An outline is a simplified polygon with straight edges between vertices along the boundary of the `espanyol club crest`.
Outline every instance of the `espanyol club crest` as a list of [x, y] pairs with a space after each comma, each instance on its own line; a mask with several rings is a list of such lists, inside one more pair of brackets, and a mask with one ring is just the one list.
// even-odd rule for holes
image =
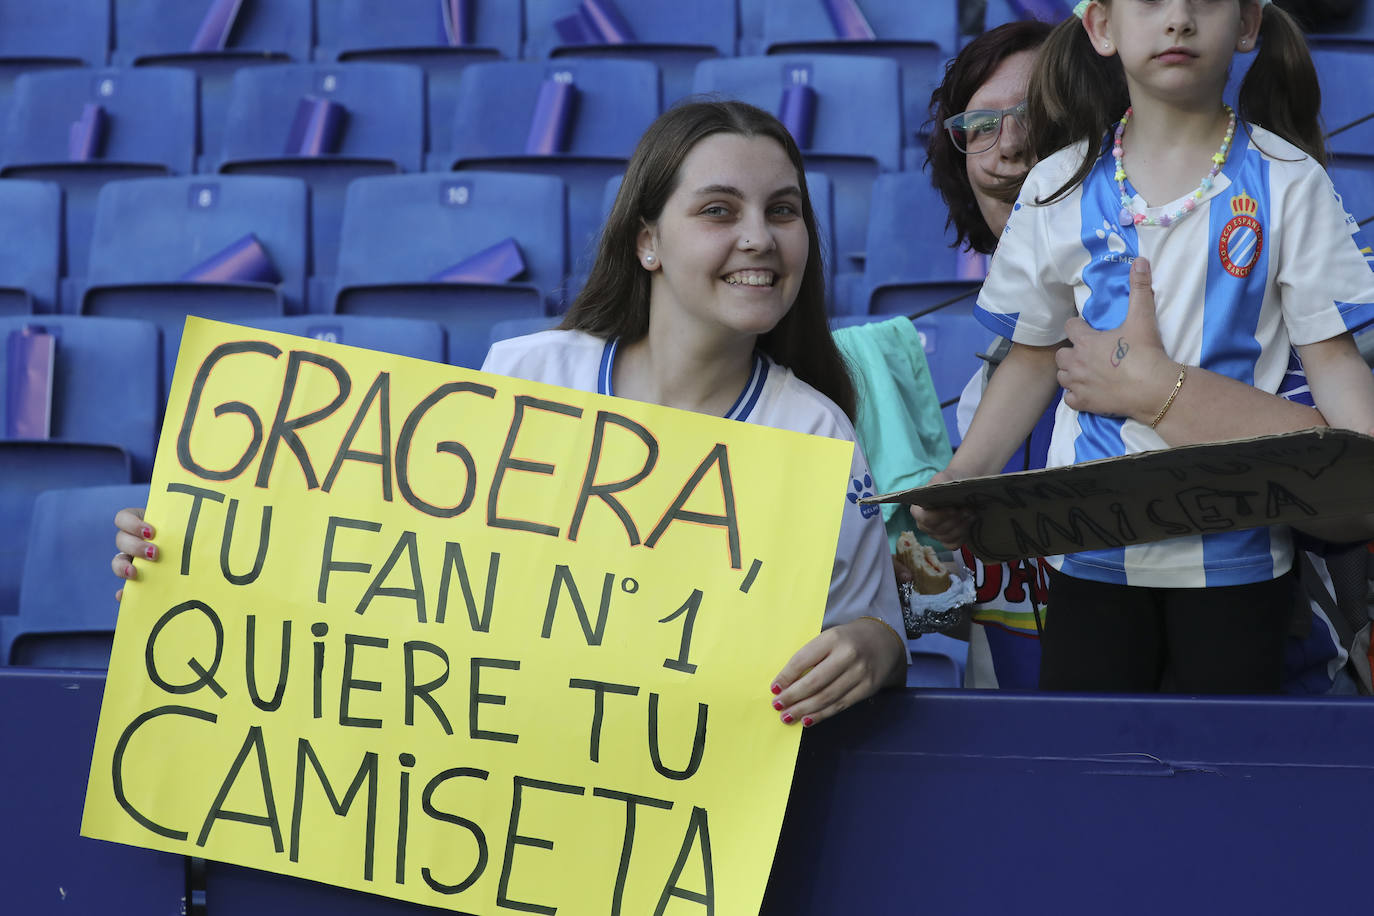
[[1229, 274], [1242, 279], [1248, 276], [1259, 259], [1263, 248], [1263, 229], [1255, 215], [1258, 210], [1258, 203], [1243, 191], [1231, 199], [1232, 218], [1222, 229], [1219, 240], [1219, 254], [1222, 265]]

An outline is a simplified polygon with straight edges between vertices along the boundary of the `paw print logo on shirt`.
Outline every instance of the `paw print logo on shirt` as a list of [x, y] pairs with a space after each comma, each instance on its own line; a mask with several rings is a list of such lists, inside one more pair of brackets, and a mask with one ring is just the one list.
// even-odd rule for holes
[[1109, 250], [1114, 253], [1121, 254], [1126, 251], [1126, 245], [1124, 240], [1111, 223], [1104, 219], [1103, 222], [1103, 228], [1095, 231], [1095, 234], [1098, 239], [1105, 239]]
[[866, 519], [871, 518], [879, 514], [879, 508], [875, 505], [858, 505], [859, 498], [868, 497], [875, 495], [872, 491], [873, 483], [870, 474], [866, 473], [862, 480], [852, 479], [852, 490], [846, 495], [850, 502], [859, 506], [862, 517]]

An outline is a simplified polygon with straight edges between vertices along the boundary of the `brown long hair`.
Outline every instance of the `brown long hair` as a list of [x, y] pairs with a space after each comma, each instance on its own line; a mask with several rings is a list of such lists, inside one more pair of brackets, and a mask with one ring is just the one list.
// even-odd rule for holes
[[[1014, 54], [1039, 48], [1053, 30], [1051, 25], [1035, 20], [1010, 22], [987, 31], [972, 41], [946, 65], [943, 80], [930, 97], [926, 163], [931, 172], [931, 181], [945, 202], [948, 212], [946, 226], [953, 226], [956, 233], [956, 247], [966, 243], [975, 251], [990, 255], [999, 239], [987, 225], [968, 178], [966, 154], [959, 151], [943, 127], [945, 120], [965, 110], [970, 100], [1003, 61]], [[1014, 189], [1008, 202], [1015, 197]]]
[[607, 219], [587, 281], [566, 314], [559, 328], [579, 330], [607, 339], [617, 338], [630, 343], [646, 336], [649, 325], [650, 275], [637, 262], [637, 236], [643, 226], [655, 223], [678, 183], [681, 164], [690, 150], [705, 137], [720, 133], [770, 138], [780, 143], [796, 171], [804, 221], [808, 234], [808, 257], [795, 302], [774, 328], [758, 338], [757, 347], [836, 403], [852, 421], [855, 413], [855, 388], [843, 359], [831, 338], [825, 312], [825, 287], [815, 214], [807, 190], [801, 153], [787, 129], [770, 113], [740, 101], [700, 99], [679, 103], [657, 118], [641, 137]]
[[[1110, 131], [1130, 104], [1124, 71], [1118, 56], [1102, 57], [1095, 50], [1081, 21], [1074, 15], [1057, 25], [1046, 41], [1032, 73], [1028, 95], [1028, 147], [1031, 155], [1040, 160], [1063, 148], [1085, 141], [1089, 144], [1084, 160], [1065, 184], [1038, 203], [1053, 203], [1081, 184], [1110, 144]], [[1294, 144], [1322, 165], [1328, 160], [1319, 118], [1320, 90], [1314, 66], [1301, 30], [1289, 14], [1271, 3], [1263, 7], [1258, 52], [1240, 88], [1238, 117], [1244, 122], [1260, 125]], [[1257, 0], [1238, 0], [1242, 5]], [[1111, 0], [1096, 0], [1107, 6]]]

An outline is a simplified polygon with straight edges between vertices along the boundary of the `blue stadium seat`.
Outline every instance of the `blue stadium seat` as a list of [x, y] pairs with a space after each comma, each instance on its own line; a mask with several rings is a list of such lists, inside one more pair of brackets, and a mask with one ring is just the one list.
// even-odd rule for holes
[[6, 913], [35, 914], [66, 911], [92, 913], [113, 911], [168, 916], [185, 911], [186, 861], [183, 856], [82, 837], [79, 828], [105, 683], [105, 673], [11, 668], [0, 668], [0, 715], [5, 753], [0, 754], [0, 784], [11, 788], [0, 794], [0, 820], [9, 835], [0, 867]]
[[739, 0], [739, 28], [738, 55], [751, 56], [763, 53], [763, 25], [767, 0]]
[[32, 524], [26, 538], [26, 554], [15, 617], [0, 617], [0, 664], [58, 668], [107, 668], [117, 609], [114, 592], [120, 584], [109, 572], [114, 514], [124, 507], [147, 505], [149, 487], [144, 483], [48, 490], [38, 494], [33, 507]]
[[1352, 4], [1352, 11], [1347, 14], [1339, 30], [1314, 33], [1307, 36], [1310, 45], [1315, 48], [1326, 48], [1370, 52], [1374, 47], [1374, 12], [1366, 1]]
[[0, 182], [0, 237], [5, 240], [8, 255], [0, 261], [0, 316], [56, 311], [61, 248], [62, 192], [58, 185], [48, 182], [9, 180]]
[[0, 0], [0, 63], [27, 70], [50, 66], [73, 67], [103, 67], [108, 61], [110, 41], [110, 0]]
[[0, 0], [0, 124], [8, 107], [16, 77], [21, 73], [41, 69], [105, 65], [108, 59], [110, 36], [110, 0]]
[[811, 141], [802, 151], [807, 168], [825, 172], [833, 187], [835, 251], [834, 268], [837, 275], [861, 268], [873, 181], [881, 173], [901, 169], [901, 90], [898, 64], [890, 59], [820, 54], [812, 56], [769, 56], [705, 61], [697, 67], [694, 90], [739, 99], [776, 114], [786, 87], [805, 84], [817, 93], [816, 114]]
[[[55, 181], [65, 191], [64, 276], [76, 276], [85, 268], [97, 192], [107, 180], [193, 172], [196, 113], [196, 79], [193, 73], [169, 68], [127, 69], [105, 68], [44, 71], [22, 75], [16, 82], [0, 168], [0, 176]], [[81, 117], [86, 104], [98, 104], [105, 113], [107, 126], [100, 157], [81, 161], [70, 161], [71, 125]]]
[[443, 326], [437, 322], [417, 319], [347, 315], [310, 315], [272, 318], [246, 318], [238, 323], [251, 327], [368, 349], [435, 362], [445, 362], [447, 350]]
[[[645, 61], [562, 59], [554, 61], [517, 61], [474, 64], [464, 72], [449, 136], [440, 135], [442, 151], [431, 156], [431, 168], [498, 170], [556, 174], [568, 184], [568, 232], [570, 263], [575, 272], [588, 263], [601, 226], [600, 208], [607, 179], [622, 171], [641, 134], [659, 113], [659, 72], [656, 66]], [[526, 154], [526, 142], [543, 82], [571, 82], [578, 92], [576, 114], [565, 152], [543, 155]]]
[[[424, 73], [417, 67], [401, 64], [359, 63], [355, 64], [298, 64], [240, 70], [234, 78], [222, 153], [216, 163], [220, 172], [286, 176], [304, 179], [311, 187], [312, 275], [332, 276], [337, 262], [339, 232], [345, 188], [355, 178], [421, 169], [424, 137]], [[307, 96], [337, 103], [347, 111], [336, 151], [314, 157], [286, 152], [298, 108]]]
[[979, 289], [985, 269], [979, 269], [986, 261], [972, 253], [961, 271], [961, 255], [952, 247], [953, 235], [942, 225], [945, 209], [939, 195], [926, 175], [913, 172], [881, 175], [874, 184], [864, 274], [865, 294], [859, 310], [877, 314], [917, 314]]
[[[46, 315], [42, 316], [0, 318], [0, 347], [13, 332], [28, 328], [41, 329], [56, 338], [50, 439], [64, 442], [93, 443], [118, 446], [128, 454], [137, 480], [149, 480], [160, 414], [158, 345], [156, 326], [150, 322], [130, 319]], [[4, 379], [9, 351], [0, 351], [0, 379]], [[0, 404], [0, 430], [5, 428], [5, 404]]]
[[[5, 530], [27, 534], [31, 529], [34, 500], [42, 491], [90, 485], [131, 483], [130, 459], [127, 452], [114, 445], [78, 443], [55, 441], [11, 440], [0, 439], [0, 478], [4, 483], [0, 488], [0, 525]], [[24, 559], [22, 550], [0, 551], [0, 615], [16, 615]]]
[[1321, 116], [1328, 135], [1328, 148], [1331, 153], [1366, 155], [1374, 151], [1374, 106], [1364, 88], [1374, 85], [1374, 52], [1313, 48], [1312, 55], [1323, 91]]
[[809, 55], [831, 53], [892, 58], [901, 66], [904, 128], [901, 135], [904, 143], [911, 145], [928, 117], [930, 94], [942, 77], [945, 61], [958, 50], [958, 0], [926, 0], [920, 4], [904, 0], [858, 0], [858, 5], [876, 37], [872, 40], [840, 38], [830, 19], [825, 0], [766, 0], [763, 28], [763, 45], [765, 54]]
[[[423, 318], [443, 323], [448, 337], [448, 361], [456, 365], [478, 367], [487, 349], [491, 324], [504, 318], [543, 316], [551, 311], [549, 297], [562, 284], [566, 265], [564, 232], [565, 192], [563, 182], [554, 176], [476, 172], [396, 176], [358, 180], [349, 189], [344, 218], [335, 306], [338, 313]], [[527, 269], [517, 281], [506, 283], [449, 283], [432, 281], [433, 276], [509, 237], [517, 240]]]
[[318, 4], [316, 61], [411, 63], [425, 69], [427, 79], [428, 149], [447, 143], [461, 72], [469, 63], [520, 58], [522, 33], [521, 5], [507, 0], [474, 0], [469, 5], [472, 9], [471, 40], [466, 44], [455, 46], [448, 44], [441, 4], [435, 0], [388, 0], [384, 5], [374, 0], [327, 0]]
[[1036, 19], [1056, 24], [1070, 15], [1074, 4], [1071, 0], [987, 0], [984, 18], [984, 29], [990, 29], [1014, 21], [1026, 19]]
[[194, 70], [200, 78], [200, 151], [211, 157], [219, 150], [228, 103], [230, 83], [234, 73], [242, 67], [310, 60], [314, 0], [248, 0], [240, 5], [223, 49], [194, 51], [193, 45], [201, 25], [214, 0], [115, 0], [113, 61], [118, 64], [172, 66]]
[[907, 676], [907, 687], [936, 688], [955, 688], [962, 687], [968, 652], [968, 642], [937, 633], [925, 633], [918, 638], [908, 639], [911, 661]]
[[[112, 317], [139, 317], [157, 324], [162, 339], [163, 391], [169, 388], [185, 316], [193, 315], [231, 322], [249, 315], [276, 315], [301, 310], [306, 282], [308, 189], [299, 179], [238, 175], [202, 175], [196, 176], [112, 182], [100, 190], [85, 289], [79, 306], [82, 314]], [[258, 240], [282, 282], [195, 282], [179, 278], [250, 233]]]
[[1374, 220], [1374, 149], [1370, 155], [1362, 156], [1335, 155], [1328, 165], [1328, 172], [1349, 213], [1362, 225]]
[[666, 1], [620, 0], [616, 7], [635, 38], [633, 42], [576, 44], [566, 42], [555, 28], [556, 20], [577, 13], [582, 0], [525, 0], [527, 39], [525, 45], [525, 57], [589, 57], [651, 60], [662, 70], [662, 100], [665, 107], [691, 92], [694, 67], [703, 59], [735, 56], [737, 40], [737, 9], [735, 0], [697, 0], [691, 4]]
[[957, 423], [957, 401], [968, 381], [983, 364], [979, 354], [986, 353], [995, 337], [972, 314], [973, 298], [969, 297], [913, 319], [920, 336], [951, 443], [957, 444], [960, 440]]

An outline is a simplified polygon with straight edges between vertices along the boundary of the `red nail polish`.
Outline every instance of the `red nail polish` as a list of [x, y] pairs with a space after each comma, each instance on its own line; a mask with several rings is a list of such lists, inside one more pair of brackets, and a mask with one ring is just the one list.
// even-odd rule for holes
[[775, 700], [773, 704], [773, 709], [780, 711], [783, 709], [783, 703], [779, 700]]
[[770, 689], [773, 695], [777, 695], [782, 692], [782, 688], [777, 684], [773, 684]]
[[150, 560], [154, 560], [156, 556], [156, 548], [150, 545], [145, 549], [145, 553], [146, 557]]
[[790, 724], [794, 721], [792, 715], [784, 713], [782, 717], [782, 721], [786, 724]]
[[141, 534], [142, 538], [146, 540], [153, 537], [153, 533], [152, 529], [148, 527], [143, 527]]
[[808, 727], [814, 724], [814, 719], [808, 716], [803, 718], [802, 723], [804, 727]]

